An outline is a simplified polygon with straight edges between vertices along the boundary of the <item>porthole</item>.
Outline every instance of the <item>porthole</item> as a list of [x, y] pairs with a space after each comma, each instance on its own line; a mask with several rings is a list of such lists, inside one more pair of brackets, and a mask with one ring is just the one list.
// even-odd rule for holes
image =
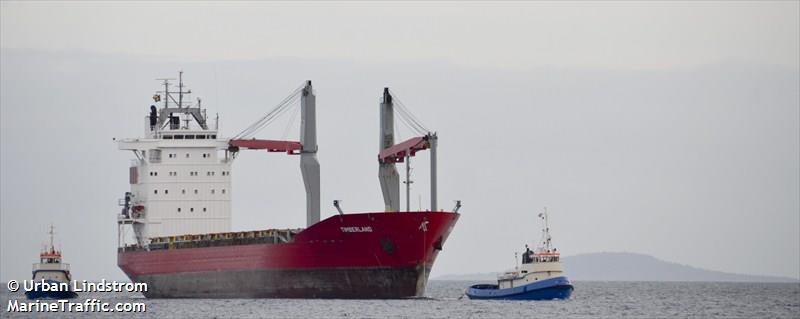
[[195, 189], [194, 192], [194, 194], [198, 194], [198, 189]]

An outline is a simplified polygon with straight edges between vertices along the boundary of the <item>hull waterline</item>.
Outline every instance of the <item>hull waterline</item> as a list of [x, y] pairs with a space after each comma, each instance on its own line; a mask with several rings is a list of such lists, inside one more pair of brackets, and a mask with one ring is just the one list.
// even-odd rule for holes
[[510, 288], [499, 289], [497, 285], [474, 285], [467, 289], [466, 295], [471, 299], [494, 300], [542, 300], [569, 299], [574, 288], [566, 277], [561, 276], [548, 279], [522, 286]]

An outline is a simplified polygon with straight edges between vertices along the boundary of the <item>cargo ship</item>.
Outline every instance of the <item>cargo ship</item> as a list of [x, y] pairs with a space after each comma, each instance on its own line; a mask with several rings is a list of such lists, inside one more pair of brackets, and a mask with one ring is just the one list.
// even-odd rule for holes
[[[310, 80], [305, 82], [263, 117], [232, 138], [220, 138], [219, 133], [219, 116], [211, 123], [199, 99], [188, 103], [190, 91], [184, 86], [181, 71], [176, 89], [170, 82], [175, 79], [162, 79], [163, 89], [152, 96], [155, 103], [144, 118], [144, 137], [118, 140], [119, 149], [133, 152], [134, 158], [129, 169], [130, 189], [120, 201], [121, 210], [118, 216], [118, 265], [132, 281], [147, 283], [148, 288], [144, 295], [149, 298], [349, 298], [370, 299], [424, 297], [429, 274], [438, 254], [459, 218], [460, 200], [451, 211], [437, 209], [436, 180], [436, 149], [438, 136], [424, 128], [393, 95], [389, 88], [384, 88], [380, 104], [380, 140], [378, 157], [378, 175], [385, 205], [383, 211], [344, 213], [337, 200], [333, 203], [336, 210], [330, 217], [320, 221], [320, 167], [317, 158], [316, 97]], [[243, 150], [258, 150], [298, 156], [306, 194], [306, 228], [231, 231], [232, 163]], [[418, 151], [430, 151], [430, 209], [414, 211], [410, 210], [410, 160]], [[292, 107], [300, 107], [300, 141], [255, 139], [254, 134]], [[395, 144], [395, 107], [399, 116], [419, 135]], [[401, 211], [398, 163], [406, 163], [406, 209]]]

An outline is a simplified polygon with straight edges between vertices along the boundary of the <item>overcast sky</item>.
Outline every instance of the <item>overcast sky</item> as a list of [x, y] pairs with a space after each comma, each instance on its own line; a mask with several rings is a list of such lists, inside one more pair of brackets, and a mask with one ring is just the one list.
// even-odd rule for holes
[[[77, 279], [124, 279], [115, 262], [117, 200], [128, 190], [127, 176], [130, 154], [119, 150], [111, 139], [142, 136], [142, 120], [160, 79], [184, 70], [187, 83], [212, 113], [220, 113], [223, 136], [233, 136], [275, 105], [304, 80], [313, 80], [317, 95], [324, 218], [336, 212], [328, 203], [340, 198], [346, 211], [374, 211], [382, 208], [377, 172], [378, 99], [384, 86], [390, 86], [425, 124], [440, 133], [440, 205], [449, 207], [454, 199], [464, 200], [463, 215], [435, 266], [433, 275], [498, 271], [514, 266], [514, 251], [539, 238], [536, 216], [544, 205], [550, 208], [556, 246], [566, 255], [604, 251], [629, 251], [709, 269], [744, 273], [800, 277], [800, 40], [800, 5], [796, 2], [671, 2], [398, 3], [189, 3], [7, 2], [0, 3], [0, 183], [0, 280], [28, 278], [50, 222], [58, 226], [59, 241]], [[296, 158], [272, 154], [242, 154], [234, 165], [233, 225], [237, 230], [304, 226], [304, 192]], [[427, 154], [419, 154], [413, 201], [427, 203]], [[287, 124], [282, 123], [258, 137], [279, 139]]]

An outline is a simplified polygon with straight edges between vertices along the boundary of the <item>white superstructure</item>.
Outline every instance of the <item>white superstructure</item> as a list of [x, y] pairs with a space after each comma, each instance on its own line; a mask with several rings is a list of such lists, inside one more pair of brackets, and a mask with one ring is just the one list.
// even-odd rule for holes
[[[243, 131], [230, 139], [218, 137], [218, 116], [212, 126], [199, 98], [195, 104], [186, 101], [191, 91], [185, 89], [180, 72], [177, 91], [171, 91], [169, 79], [163, 79], [164, 89], [153, 96], [153, 100], [161, 106], [151, 105], [149, 115], [144, 118], [144, 137], [118, 140], [119, 149], [132, 151], [135, 156], [129, 170], [130, 190], [120, 202], [123, 207], [118, 219], [120, 247], [126, 246], [125, 226], [132, 226], [137, 245], [146, 248], [152, 238], [231, 232], [231, 175], [232, 162], [240, 150], [247, 149], [271, 152], [284, 152], [289, 155], [298, 155], [306, 193], [307, 226], [320, 222], [320, 167], [316, 156], [318, 149], [316, 134], [316, 100], [310, 81], [306, 81], [276, 107]], [[292, 106], [292, 102], [300, 99], [301, 123], [300, 141], [263, 140], [253, 138], [255, 134]]]
[[539, 246], [532, 252], [526, 244], [526, 251], [523, 253], [522, 264], [513, 270], [510, 270], [498, 275], [498, 287], [502, 289], [517, 287], [546, 279], [563, 276], [563, 268], [560, 259], [560, 254], [556, 248], [552, 247], [552, 239], [549, 232], [549, 222], [546, 208], [544, 212], [537, 215], [543, 220], [542, 238]]
[[132, 224], [138, 244], [145, 245], [149, 238], [167, 236], [227, 232], [231, 231], [231, 166], [234, 156], [228, 149], [228, 140], [218, 138], [218, 117], [212, 126], [208, 124], [208, 118], [198, 99], [194, 105], [183, 100], [192, 92], [186, 90], [180, 78], [177, 91], [171, 91], [169, 79], [163, 79], [164, 89], [153, 96], [154, 101], [163, 103], [159, 109], [153, 104], [144, 120], [145, 128], [144, 137], [118, 140], [119, 149], [132, 151], [135, 157], [130, 167], [130, 191], [120, 205], [124, 206], [120, 217], [120, 225]]
[[49, 246], [46, 246], [40, 254], [40, 262], [32, 265], [33, 281], [39, 281], [43, 280], [63, 283], [67, 283], [71, 280], [70, 265], [66, 263], [62, 263], [62, 256], [60, 251], [55, 249], [53, 237], [55, 233], [54, 228], [51, 224], [49, 233], [50, 237], [50, 241]]

